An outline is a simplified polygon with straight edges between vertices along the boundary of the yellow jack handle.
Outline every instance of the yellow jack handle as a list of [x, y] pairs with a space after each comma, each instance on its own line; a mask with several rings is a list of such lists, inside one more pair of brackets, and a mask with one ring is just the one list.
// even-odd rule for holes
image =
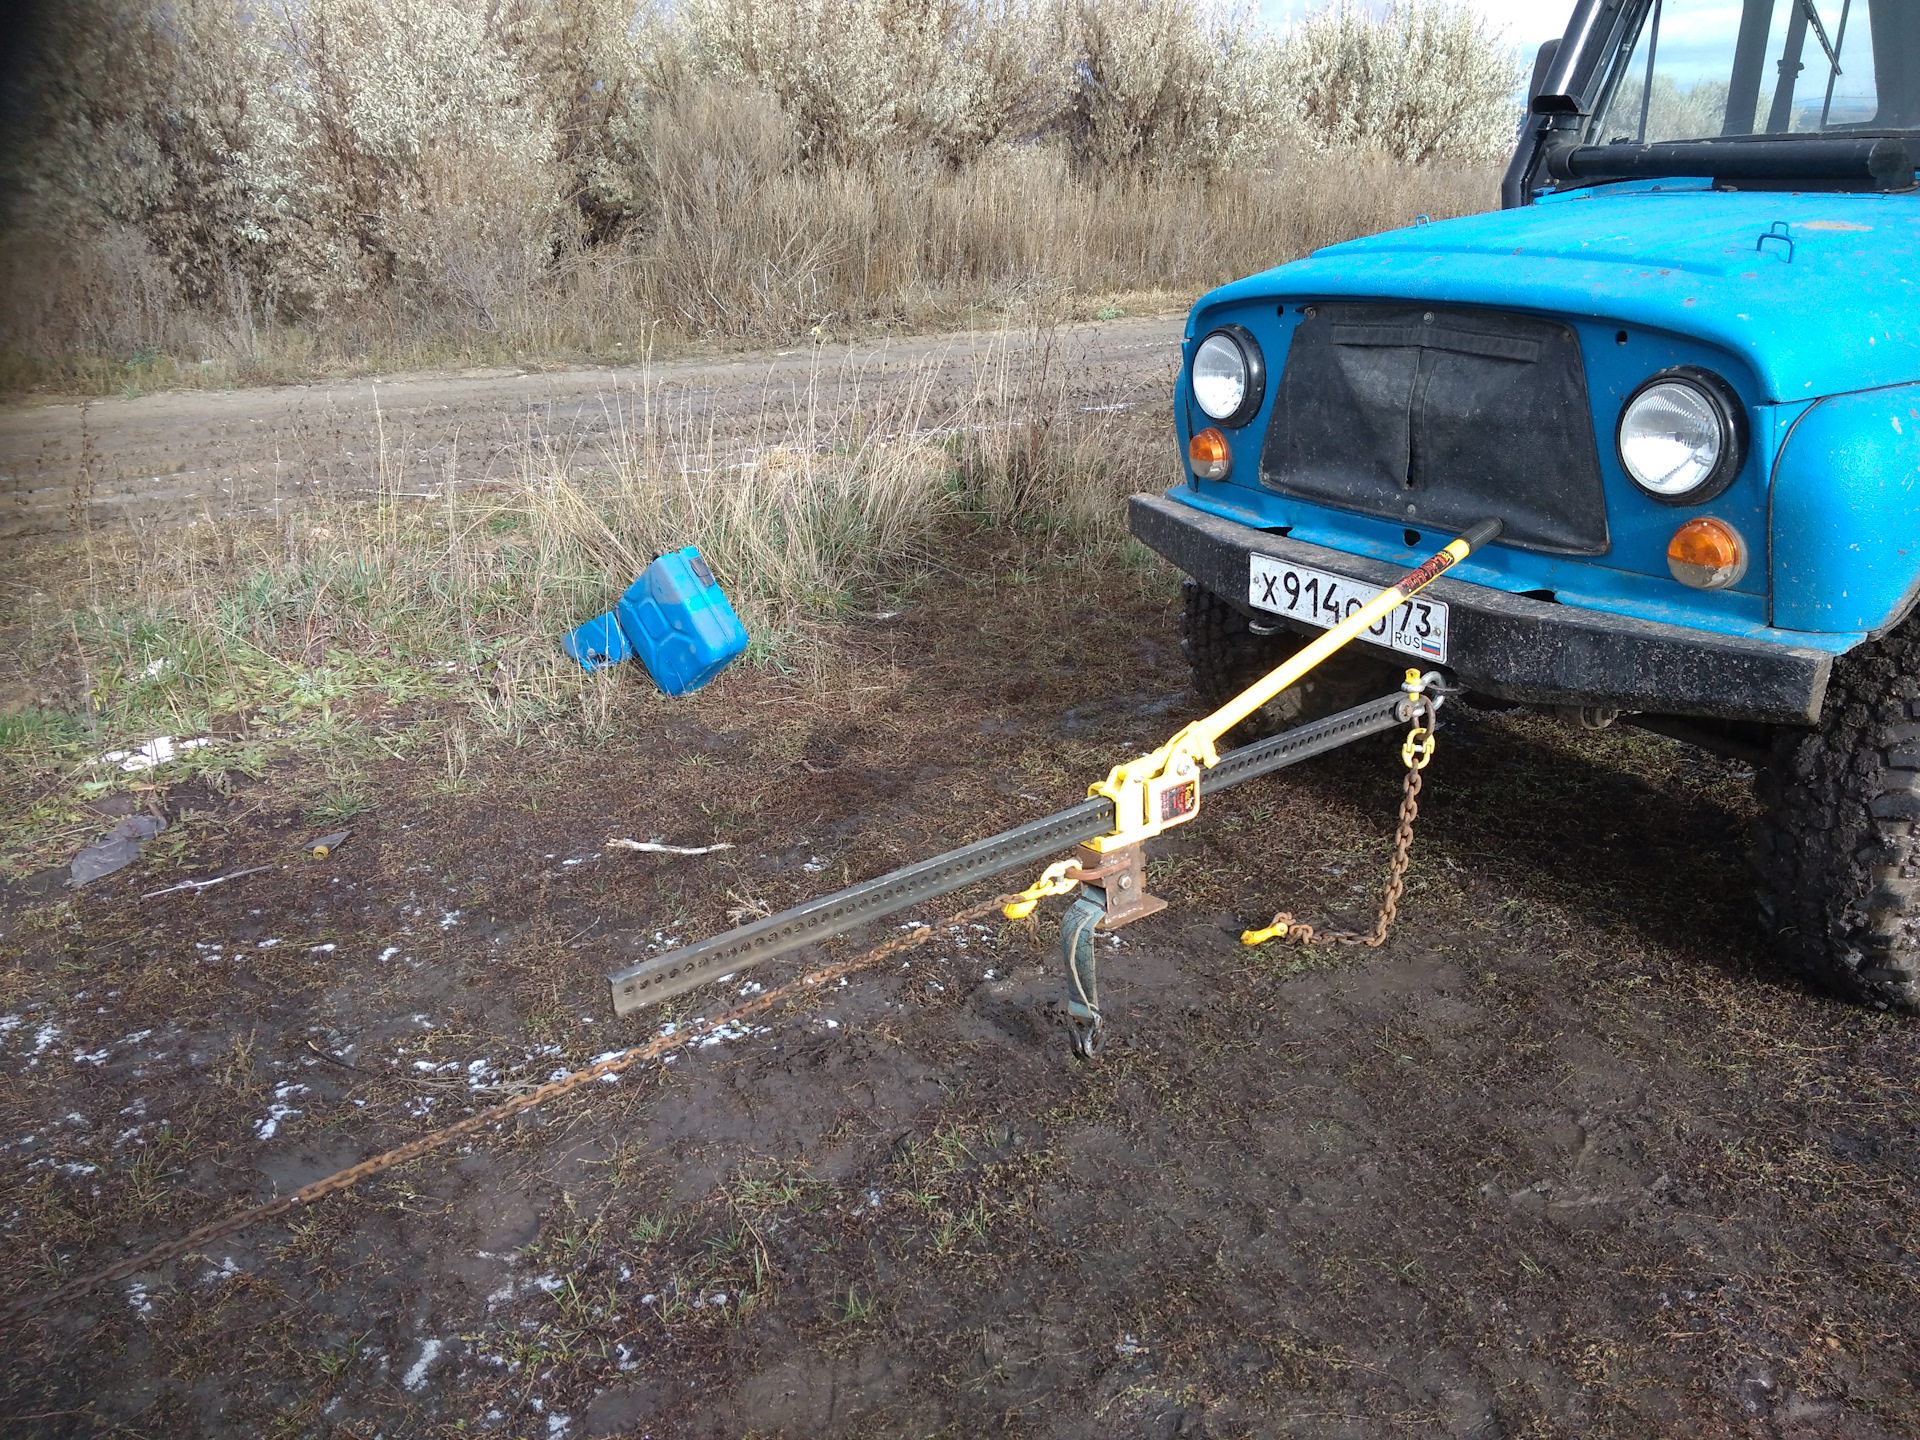
[[1484, 519], [1299, 651], [1250, 688], [1212, 714], [1181, 729], [1157, 750], [1115, 767], [1106, 779], [1089, 787], [1089, 794], [1110, 797], [1115, 805], [1115, 832], [1086, 842], [1090, 848], [1103, 853], [1148, 839], [1197, 815], [1200, 798], [1199, 774], [1219, 762], [1217, 743], [1227, 733], [1352, 640], [1470, 554], [1497, 538], [1503, 527], [1499, 518]]

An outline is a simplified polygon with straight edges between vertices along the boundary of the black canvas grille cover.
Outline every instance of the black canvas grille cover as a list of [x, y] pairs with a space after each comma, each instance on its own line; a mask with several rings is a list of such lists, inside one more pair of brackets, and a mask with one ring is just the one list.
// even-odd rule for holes
[[1488, 515], [1504, 521], [1503, 543], [1565, 554], [1600, 555], [1610, 548], [1603, 489], [1580, 350], [1574, 331], [1561, 323], [1489, 311], [1362, 303], [1312, 305], [1293, 332], [1262, 456], [1261, 481], [1278, 492], [1428, 529], [1459, 530]]

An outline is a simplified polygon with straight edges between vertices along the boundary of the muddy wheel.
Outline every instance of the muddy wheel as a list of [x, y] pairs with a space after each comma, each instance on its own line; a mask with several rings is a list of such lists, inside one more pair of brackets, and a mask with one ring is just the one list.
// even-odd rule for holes
[[1771, 764], [1759, 774], [1759, 795], [1766, 809], [1755, 849], [1763, 920], [1772, 932], [1775, 950], [1787, 965], [1823, 988], [1880, 1006], [1920, 1011], [1920, 792], [1920, 615], [1879, 640], [1861, 646], [1836, 661], [1820, 725], [1813, 730], [1783, 729], [1775, 737]]
[[[1183, 586], [1182, 648], [1191, 668], [1193, 686], [1201, 702], [1211, 708], [1226, 703], [1309, 642], [1285, 627], [1267, 635], [1256, 634], [1246, 614], [1190, 579]], [[1304, 681], [1286, 690], [1229, 736], [1236, 745], [1263, 738], [1381, 696], [1399, 683], [1401, 669], [1363, 653], [1357, 642], [1318, 666]]]

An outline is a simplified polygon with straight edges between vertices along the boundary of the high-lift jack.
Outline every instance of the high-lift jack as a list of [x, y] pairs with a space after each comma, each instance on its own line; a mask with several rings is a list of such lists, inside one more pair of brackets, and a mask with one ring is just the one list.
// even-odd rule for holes
[[[1391, 921], [1411, 834], [1412, 799], [1434, 747], [1435, 719], [1445, 696], [1441, 674], [1410, 669], [1400, 690], [1313, 723], [1222, 753], [1217, 746], [1227, 734], [1333, 654], [1502, 532], [1499, 519], [1485, 519], [1365, 602], [1228, 704], [1179, 730], [1161, 747], [1117, 766], [1073, 807], [610, 974], [613, 1009], [622, 1016], [805, 946], [812, 945], [1075, 846], [1073, 858], [1055, 862], [1004, 907], [1009, 918], [1029, 916], [1041, 898], [1078, 892], [1062, 921], [1061, 938], [1075, 1051], [1090, 1058], [1101, 1035], [1092, 938], [1161, 911], [1168, 902], [1146, 892], [1145, 842], [1197, 816], [1204, 797], [1404, 724], [1411, 728], [1400, 753], [1410, 779], [1389, 898], [1373, 936], [1324, 937], [1378, 945]], [[1271, 925], [1242, 935], [1249, 945], [1275, 938], [1315, 938], [1283, 913]]]

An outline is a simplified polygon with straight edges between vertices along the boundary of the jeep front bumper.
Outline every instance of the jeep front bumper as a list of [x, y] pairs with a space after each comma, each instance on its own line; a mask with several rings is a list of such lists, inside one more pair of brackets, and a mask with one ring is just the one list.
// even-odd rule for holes
[[[1447, 671], [1467, 688], [1503, 700], [1527, 704], [1595, 706], [1650, 714], [1798, 724], [1817, 722], [1834, 656], [1810, 647], [1726, 635], [1534, 599], [1442, 577], [1427, 592], [1451, 606]], [[1161, 495], [1139, 494], [1129, 500], [1129, 527], [1138, 539], [1203, 585], [1249, 613], [1250, 554], [1258, 553], [1385, 587], [1404, 574], [1404, 567], [1315, 545], [1220, 518]], [[1379, 648], [1381, 659], [1411, 661]]]

